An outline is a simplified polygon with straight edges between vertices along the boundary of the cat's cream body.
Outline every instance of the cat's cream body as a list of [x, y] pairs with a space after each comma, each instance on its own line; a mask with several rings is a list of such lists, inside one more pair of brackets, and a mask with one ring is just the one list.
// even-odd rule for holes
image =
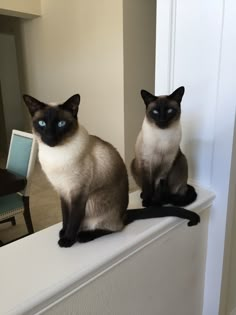
[[81, 126], [71, 139], [63, 145], [52, 147], [49, 146], [44, 143], [38, 137], [39, 149], [39, 160], [43, 170], [47, 176], [49, 180], [58, 193], [63, 195], [65, 199], [70, 199], [74, 189], [78, 189], [80, 184], [76, 180], [78, 176], [82, 175], [83, 171], [82, 169], [78, 167], [78, 162], [82, 163], [81, 158], [86, 151], [88, 144], [89, 136], [86, 130]]
[[[113, 167], [121, 162], [115, 149], [111, 150], [110, 146], [105, 145], [103, 141], [96, 137], [90, 136], [85, 128], [80, 125], [77, 131], [67, 142], [60, 146], [50, 147], [39, 140], [39, 160], [44, 171], [52, 185], [57, 191], [68, 203], [72, 202], [74, 196], [85, 189], [86, 182], [86, 192], [89, 196], [86, 205], [84, 219], [80, 229], [83, 230], [104, 229], [109, 227], [112, 230], [116, 231], [123, 228], [122, 215], [121, 211], [127, 207], [120, 207], [119, 203], [114, 203], [115, 198], [121, 198], [128, 200], [126, 183], [122, 180], [121, 182], [113, 177], [114, 172]], [[123, 195], [121, 197], [118, 186], [124, 184]], [[102, 194], [105, 192], [105, 186], [111, 195], [103, 198]], [[109, 210], [109, 199], [111, 199], [111, 206]], [[105, 199], [107, 204], [102, 204]], [[107, 177], [111, 181], [110, 185]], [[107, 176], [108, 172], [112, 175]], [[113, 184], [116, 182], [118, 187]]]
[[142, 190], [143, 206], [166, 204], [171, 203], [177, 205], [184, 206], [189, 204], [195, 200], [197, 195], [194, 188], [187, 184], [188, 176], [188, 168], [187, 159], [180, 149], [181, 135], [181, 123], [180, 119], [181, 113], [181, 102], [185, 91], [184, 87], [180, 87], [169, 95], [156, 96], [144, 90], [140, 92], [146, 106], [146, 112], [142, 127], [137, 139], [135, 149], [135, 157], [131, 164], [131, 170], [137, 184]]
[[150, 176], [153, 169], [159, 168], [160, 172], [156, 178], [156, 185], [158, 185], [162, 177], [166, 176], [172, 165], [175, 159], [178, 152], [181, 139], [181, 127], [180, 120], [175, 122], [167, 129], [161, 129], [149, 122], [145, 115], [140, 133], [138, 135], [135, 147], [135, 154], [137, 163], [139, 168], [141, 168], [141, 164], [145, 161], [145, 165], [149, 168]]

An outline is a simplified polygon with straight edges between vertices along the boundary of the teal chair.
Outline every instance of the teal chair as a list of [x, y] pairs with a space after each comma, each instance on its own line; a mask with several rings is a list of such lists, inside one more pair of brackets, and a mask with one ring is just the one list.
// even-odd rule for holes
[[12, 134], [10, 144], [7, 161], [6, 168], [8, 170], [12, 173], [25, 177], [27, 180], [27, 184], [24, 190], [20, 192], [0, 197], [0, 223], [7, 222], [11, 222], [13, 226], [16, 224], [15, 217], [18, 213], [23, 213], [28, 232], [31, 235], [34, 231], [30, 212], [29, 201], [29, 193], [30, 181], [34, 166], [37, 154], [37, 144], [32, 134], [16, 130], [12, 130]]

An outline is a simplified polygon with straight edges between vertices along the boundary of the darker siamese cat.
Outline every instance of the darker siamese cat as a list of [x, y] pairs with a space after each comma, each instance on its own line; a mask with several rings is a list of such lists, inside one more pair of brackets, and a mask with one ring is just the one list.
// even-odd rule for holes
[[185, 156], [181, 151], [180, 147], [181, 135], [181, 125], [180, 121], [181, 109], [181, 101], [184, 94], [184, 87], [178, 87], [171, 95], [165, 96], [155, 96], [144, 90], [140, 92], [146, 106], [146, 114], [143, 122], [142, 127], [137, 139], [135, 149], [135, 158], [131, 164], [131, 171], [136, 182], [142, 189], [141, 197], [143, 206], [147, 207], [150, 206], [168, 204], [168, 203], [179, 206], [185, 206], [195, 201], [197, 195], [194, 188], [187, 184], [188, 174], [188, 164]]
[[60, 196], [62, 212], [62, 228], [59, 234], [59, 247], [71, 247], [76, 241], [87, 242], [104, 235], [121, 230], [128, 224], [137, 219], [141, 219], [166, 216], [176, 216], [189, 219], [188, 225], [196, 225], [199, 221], [199, 215], [181, 208], [171, 207], [151, 207], [147, 209], [137, 209], [127, 212], [128, 200], [128, 179], [126, 167], [120, 155], [112, 145], [93, 135], [89, 135], [85, 128], [78, 122], [77, 117], [80, 99], [78, 94], [71, 97], [63, 103], [58, 105], [51, 105], [43, 103], [28, 95], [24, 95], [24, 100], [32, 117], [33, 130], [39, 145], [39, 160], [43, 170], [51, 183]]

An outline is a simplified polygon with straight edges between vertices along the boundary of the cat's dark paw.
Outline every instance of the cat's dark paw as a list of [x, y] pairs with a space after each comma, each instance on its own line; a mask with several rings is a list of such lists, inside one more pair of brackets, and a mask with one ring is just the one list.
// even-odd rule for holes
[[163, 205], [164, 203], [164, 202], [159, 196], [155, 195], [154, 195], [151, 201], [151, 205], [153, 206], [157, 206], [158, 207]]
[[142, 201], [142, 205], [143, 207], [147, 207], [151, 206], [151, 200], [149, 199], [143, 199]]
[[192, 213], [191, 217], [188, 223], [188, 226], [193, 226], [198, 224], [199, 222], [200, 224], [200, 216], [198, 214], [194, 213]]
[[77, 237], [77, 241], [80, 243], [84, 243], [89, 242], [95, 239], [96, 237], [89, 231], [83, 231], [79, 232], [79, 233]]
[[158, 206], [162, 206], [163, 204], [164, 203], [160, 201], [162, 200], [150, 199], [143, 199], [142, 202], [143, 207]]
[[140, 194], [140, 198], [142, 199], [142, 203], [143, 207], [148, 207], [152, 205], [153, 194], [149, 193], [151, 192], [147, 190], [143, 191]]
[[75, 242], [76, 241], [65, 237], [63, 237], [59, 239], [58, 244], [60, 247], [64, 247], [67, 248], [72, 246]]
[[59, 232], [59, 237], [60, 239], [64, 237], [65, 233], [65, 229], [62, 228]]

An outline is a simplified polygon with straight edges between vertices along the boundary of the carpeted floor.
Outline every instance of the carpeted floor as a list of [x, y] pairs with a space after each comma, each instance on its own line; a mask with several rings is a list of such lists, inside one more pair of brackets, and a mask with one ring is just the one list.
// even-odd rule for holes
[[[34, 228], [35, 232], [39, 231], [61, 221], [61, 214], [59, 198], [47, 180], [40, 167], [39, 163], [36, 163], [35, 169], [32, 178], [30, 193], [30, 202], [31, 214]], [[27, 233], [24, 219], [22, 214], [16, 215], [16, 226], [13, 226], [9, 223], [4, 223], [0, 224], [0, 240], [4, 243], [8, 242], [14, 239], [18, 238]], [[0, 158], [0, 167], [5, 168], [5, 160]]]

